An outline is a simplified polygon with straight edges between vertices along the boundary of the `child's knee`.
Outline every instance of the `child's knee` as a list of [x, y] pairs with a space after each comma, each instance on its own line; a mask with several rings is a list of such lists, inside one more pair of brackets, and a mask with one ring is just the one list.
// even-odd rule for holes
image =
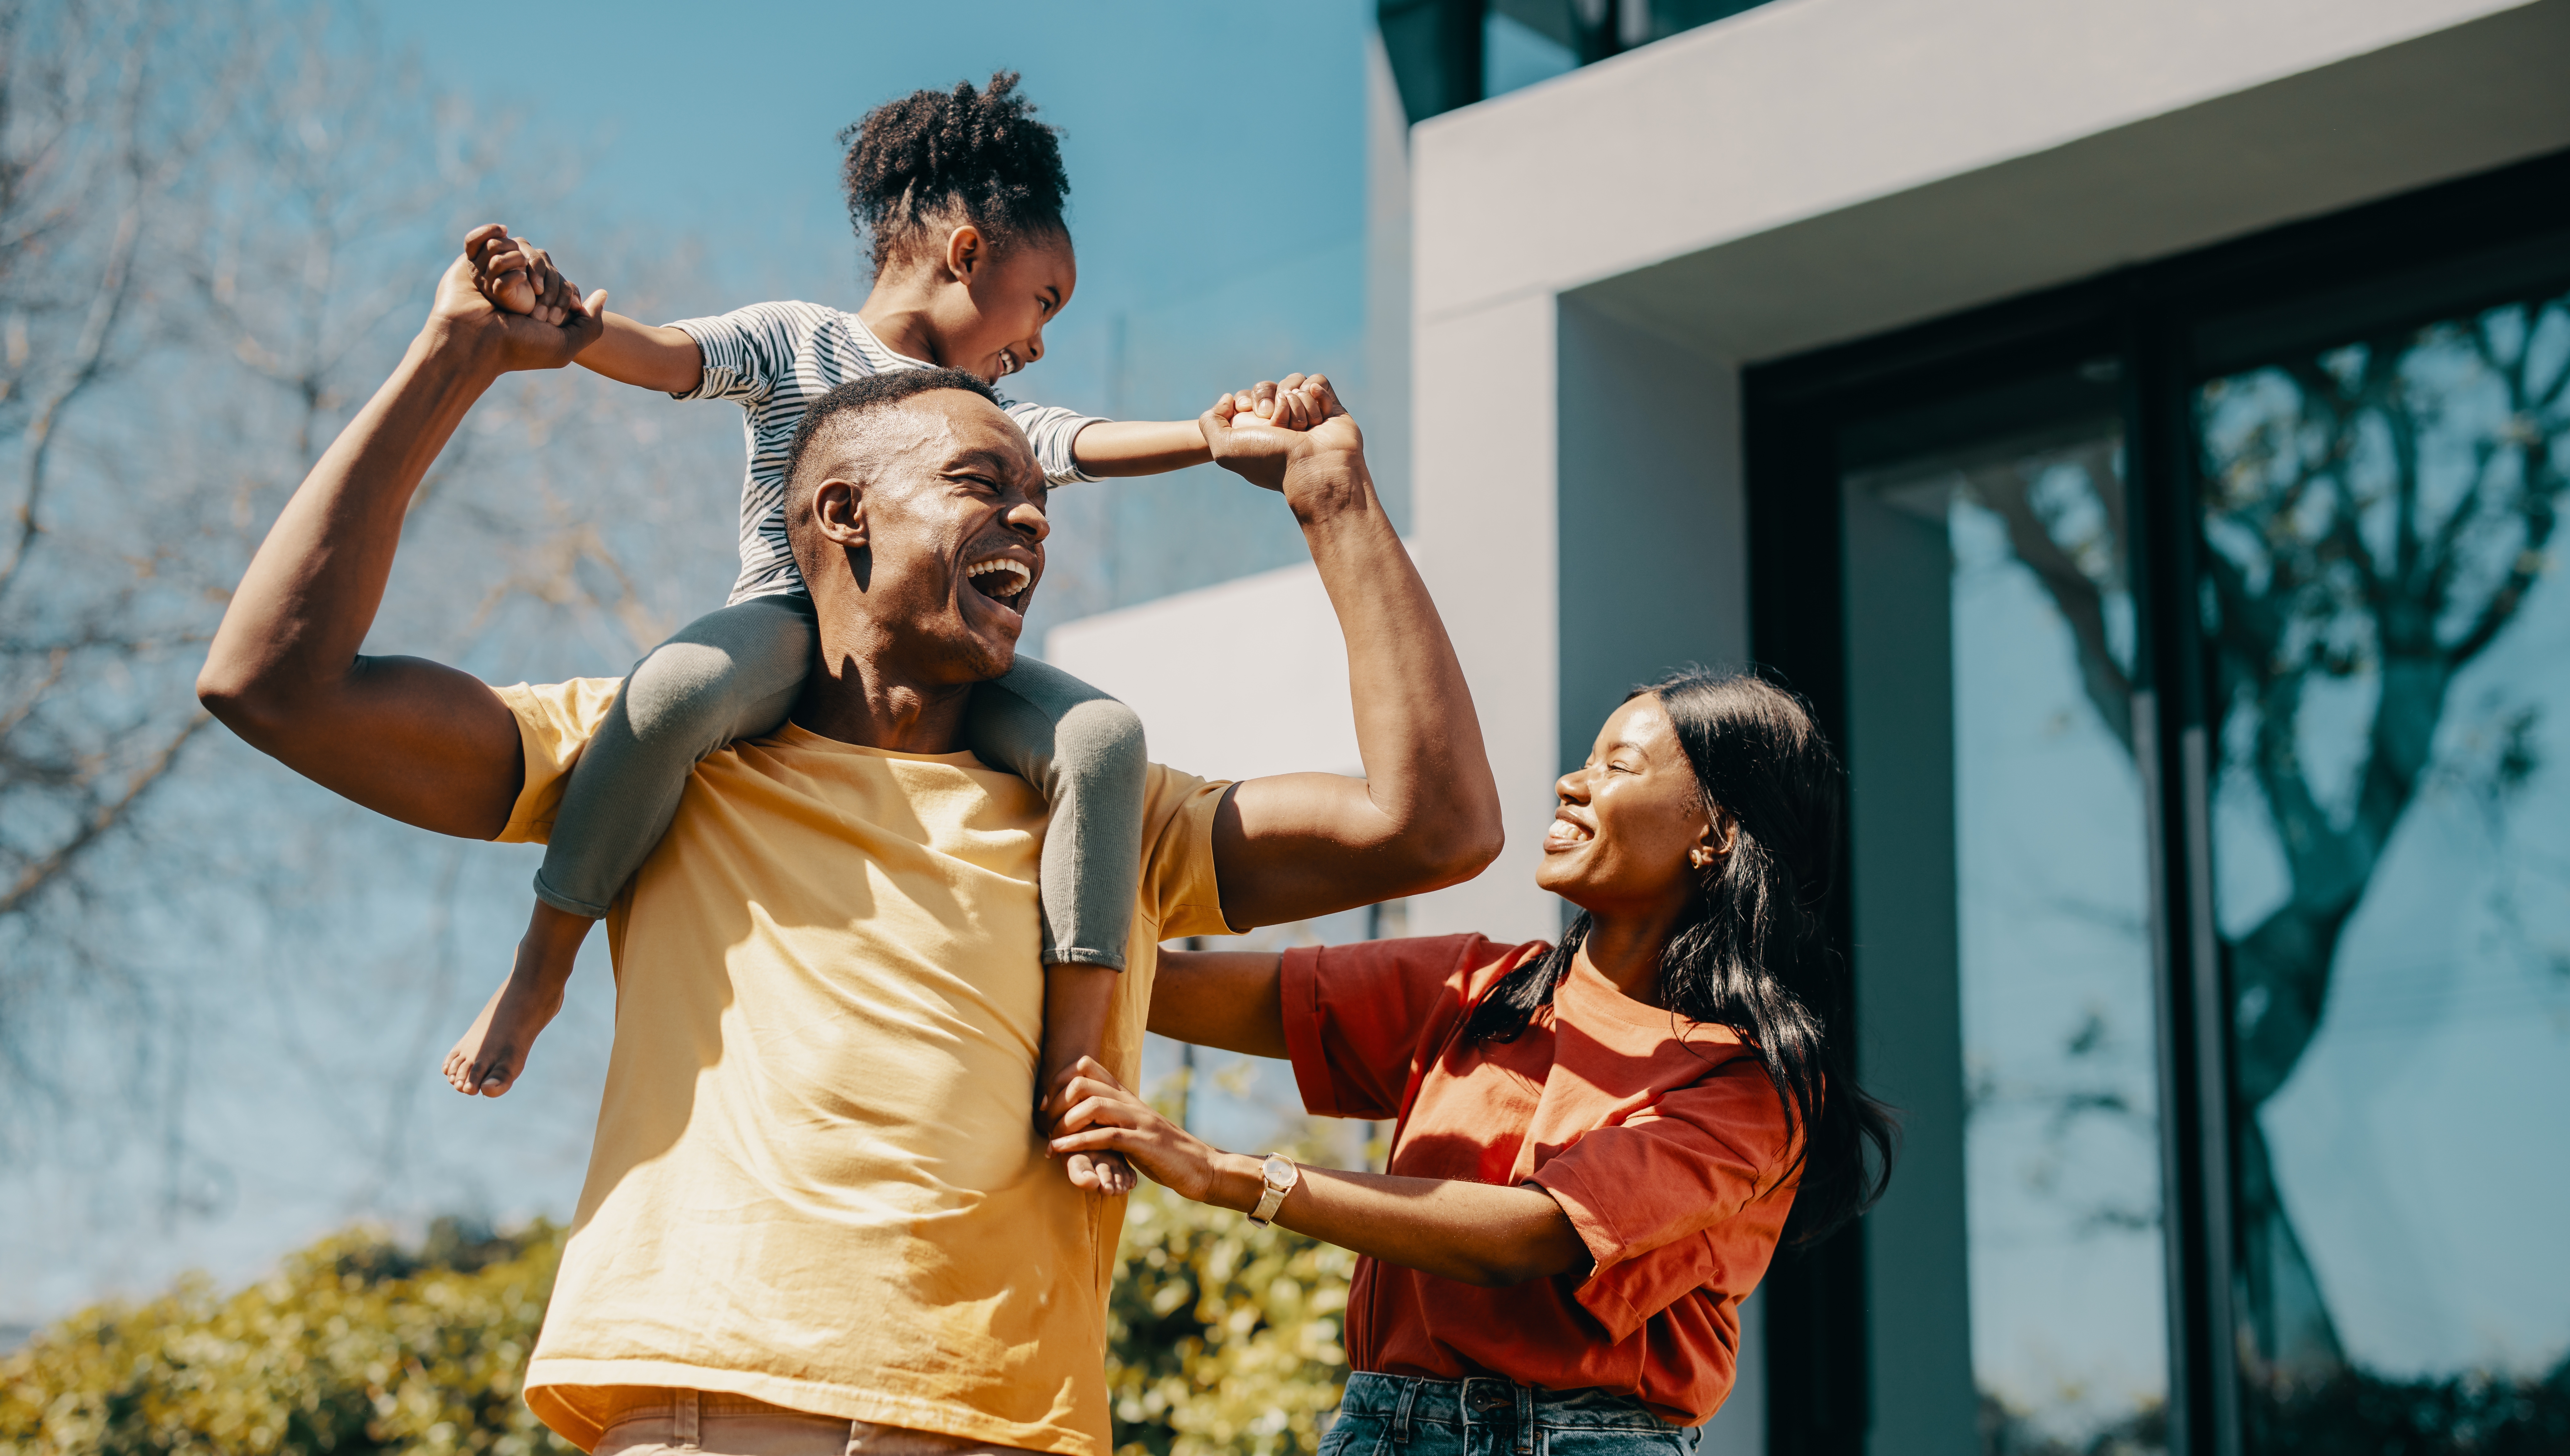
[[653, 650], [638, 664], [624, 686], [625, 713], [631, 730], [640, 741], [697, 747], [710, 736], [717, 739], [732, 717], [733, 662], [729, 654], [710, 645], [672, 640]]
[[1101, 696], [1079, 703], [1065, 713], [1055, 728], [1057, 765], [1091, 781], [1103, 778], [1138, 784], [1147, 766], [1148, 752], [1141, 720], [1128, 706], [1114, 699]]

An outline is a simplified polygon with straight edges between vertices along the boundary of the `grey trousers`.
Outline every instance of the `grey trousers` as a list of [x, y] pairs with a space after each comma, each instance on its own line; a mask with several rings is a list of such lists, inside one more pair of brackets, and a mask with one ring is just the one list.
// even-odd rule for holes
[[[783, 723], [810, 665], [817, 635], [809, 597], [795, 594], [757, 597], [703, 615], [638, 661], [571, 774], [534, 889], [544, 902], [572, 914], [601, 917], [667, 829], [694, 763], [736, 739], [767, 734]], [[991, 766], [1019, 774], [1040, 790], [1053, 808], [1039, 867], [1045, 961], [1123, 967], [1139, 873], [1142, 797], [1147, 755], [1141, 723], [1126, 706], [1059, 669], [1022, 655], [1009, 675], [977, 685], [966, 722], [966, 746]]]

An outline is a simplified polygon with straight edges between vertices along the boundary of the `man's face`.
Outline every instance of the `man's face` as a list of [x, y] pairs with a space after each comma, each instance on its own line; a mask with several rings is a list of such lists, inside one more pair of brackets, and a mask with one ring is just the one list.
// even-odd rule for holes
[[[804, 530], [823, 526], [838, 535], [852, 518], [862, 525], [861, 548], [822, 542], [821, 568], [839, 580], [813, 583], [817, 604], [847, 592], [848, 606], [873, 639], [881, 668], [920, 682], [973, 682], [1001, 676], [1011, 668], [1027, 608], [1045, 568], [1047, 482], [1022, 431], [989, 401], [959, 390], [934, 390], [870, 414], [841, 440]], [[832, 482], [850, 482], [856, 489], [833, 491]]]

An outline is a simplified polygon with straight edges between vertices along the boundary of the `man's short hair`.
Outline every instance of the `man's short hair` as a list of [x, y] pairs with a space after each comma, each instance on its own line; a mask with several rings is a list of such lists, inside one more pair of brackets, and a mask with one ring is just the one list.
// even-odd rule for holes
[[832, 422], [851, 423], [850, 417], [889, 407], [928, 392], [951, 389], [972, 393], [998, 406], [1002, 403], [991, 385], [973, 373], [953, 368], [933, 367], [895, 370], [863, 376], [839, 384], [815, 399], [807, 408], [792, 437], [786, 468], [789, 500], [800, 498], [796, 490], [805, 454], [815, 440], [832, 428]]

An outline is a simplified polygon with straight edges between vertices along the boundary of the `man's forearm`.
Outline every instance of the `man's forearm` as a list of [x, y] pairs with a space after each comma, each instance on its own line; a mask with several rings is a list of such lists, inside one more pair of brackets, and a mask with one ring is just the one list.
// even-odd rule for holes
[[[1233, 795], [1243, 831], [1266, 845], [1256, 883], [1226, 880], [1224, 906], [1241, 924], [1264, 923], [1434, 889], [1475, 875], [1498, 854], [1501, 832], [1498, 798], [1468, 685], [1432, 598], [1380, 502], [1361, 452], [1336, 452], [1297, 462], [1284, 487], [1342, 630], [1347, 652], [1358, 749], [1366, 775], [1360, 784], [1313, 774], [1252, 781]], [[1291, 849], [1298, 841], [1309, 847], [1335, 842], [1341, 853], [1317, 857]]]
[[651, 326], [613, 312], [605, 314], [603, 335], [577, 355], [576, 362], [610, 379], [670, 394], [687, 394], [696, 388], [702, 376], [702, 352], [693, 338], [684, 331], [670, 326]]
[[1196, 421], [1154, 422], [1100, 420], [1082, 427], [1072, 442], [1073, 462], [1087, 475], [1113, 478], [1151, 475], [1170, 472], [1209, 462], [1213, 458]]
[[1356, 732], [1370, 798], [1386, 818], [1433, 859], [1479, 868], [1498, 850], [1499, 802], [1468, 684], [1433, 599], [1381, 504], [1362, 454], [1315, 459], [1289, 476], [1286, 491], [1346, 639]]
[[453, 431], [499, 371], [490, 350], [432, 324], [412, 345], [396, 371], [318, 461], [263, 542], [223, 617], [198, 684], [203, 701], [241, 737], [308, 777], [370, 808], [432, 830], [488, 838], [503, 828], [523, 770], [514, 719], [486, 685], [452, 669], [411, 659], [365, 659], [357, 655], [380, 604], [412, 494]]

